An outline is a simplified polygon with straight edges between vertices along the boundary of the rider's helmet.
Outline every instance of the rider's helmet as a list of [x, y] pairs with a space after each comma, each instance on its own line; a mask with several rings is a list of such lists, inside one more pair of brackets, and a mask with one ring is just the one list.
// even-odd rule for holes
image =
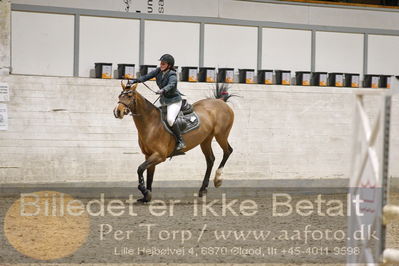
[[173, 68], [175, 61], [173, 56], [169, 54], [165, 54], [163, 55], [162, 55], [160, 59], [159, 60], [159, 61], [163, 61], [169, 64], [171, 68], [172, 67]]

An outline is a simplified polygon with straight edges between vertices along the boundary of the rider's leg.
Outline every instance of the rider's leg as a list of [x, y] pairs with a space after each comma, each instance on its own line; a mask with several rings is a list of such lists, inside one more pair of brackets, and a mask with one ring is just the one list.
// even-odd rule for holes
[[185, 144], [181, 136], [181, 134], [180, 130], [178, 126], [175, 122], [178, 114], [180, 110], [182, 102], [180, 101], [181, 102], [173, 103], [167, 106], [167, 122], [175, 136], [177, 141], [177, 145], [176, 150], [180, 150], [185, 148]]
[[179, 102], [170, 104], [167, 107], [167, 121], [169, 126], [172, 127], [175, 122], [177, 116], [180, 111], [181, 107], [182, 101]]

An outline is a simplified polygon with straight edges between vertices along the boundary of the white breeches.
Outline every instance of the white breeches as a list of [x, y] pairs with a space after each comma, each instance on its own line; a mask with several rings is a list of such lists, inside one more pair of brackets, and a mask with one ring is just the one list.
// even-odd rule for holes
[[173, 103], [167, 106], [167, 121], [170, 127], [173, 126], [174, 123], [179, 112], [180, 112], [182, 101], [178, 101], [180, 102]]

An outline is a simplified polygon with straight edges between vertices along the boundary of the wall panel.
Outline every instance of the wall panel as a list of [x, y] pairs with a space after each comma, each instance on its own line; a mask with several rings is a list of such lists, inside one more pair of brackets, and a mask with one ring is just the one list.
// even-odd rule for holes
[[144, 60], [145, 64], [158, 64], [158, 60], [162, 54], [168, 53], [173, 55], [176, 61], [176, 65], [181, 66], [198, 66], [199, 60], [199, 29], [200, 25], [197, 23], [184, 23], [172, 22], [150, 21], [145, 21], [145, 41]]
[[362, 34], [339, 33], [331, 32], [316, 32], [316, 63], [315, 67], [316, 71], [360, 73], [360, 75], [363, 71], [363, 42], [364, 38]]
[[53, 75], [58, 76], [73, 76], [74, 34], [74, 16], [68, 15], [22, 12], [12, 11], [11, 47], [12, 60], [12, 73], [17, 74]]
[[205, 37], [204, 62], [205, 66], [222, 67], [247, 68], [256, 68], [257, 64], [257, 27], [228, 26], [224, 25], [215, 25], [207, 24], [205, 27]]
[[262, 67], [264, 69], [286, 69], [294, 71], [310, 71], [311, 67], [311, 31], [295, 30], [268, 28], [263, 28]]
[[79, 76], [85, 77], [94, 76], [94, 62], [102, 62], [113, 63], [113, 69], [117, 69], [117, 64], [126, 63], [130, 63], [138, 65], [139, 61], [139, 20], [128, 19], [106, 18], [85, 16], [81, 16], [80, 35], [80, 49]]
[[370, 35], [369, 34], [368, 57], [368, 72], [371, 74], [382, 74], [399, 75], [399, 55], [398, 51], [399, 45], [399, 36]]

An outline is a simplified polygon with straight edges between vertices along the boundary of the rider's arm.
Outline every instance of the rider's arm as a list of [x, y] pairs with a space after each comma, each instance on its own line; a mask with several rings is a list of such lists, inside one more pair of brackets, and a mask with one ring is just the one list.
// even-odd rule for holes
[[168, 80], [168, 84], [161, 89], [164, 90], [166, 92], [172, 89], [172, 88], [176, 88], [177, 82], [177, 77], [175, 72], [173, 73], [171, 73]]
[[157, 76], [157, 75], [160, 71], [160, 68], [156, 68], [156, 69], [152, 71], [145, 75], [138, 78], [136, 79], [140, 82], [144, 82], [153, 78]]

